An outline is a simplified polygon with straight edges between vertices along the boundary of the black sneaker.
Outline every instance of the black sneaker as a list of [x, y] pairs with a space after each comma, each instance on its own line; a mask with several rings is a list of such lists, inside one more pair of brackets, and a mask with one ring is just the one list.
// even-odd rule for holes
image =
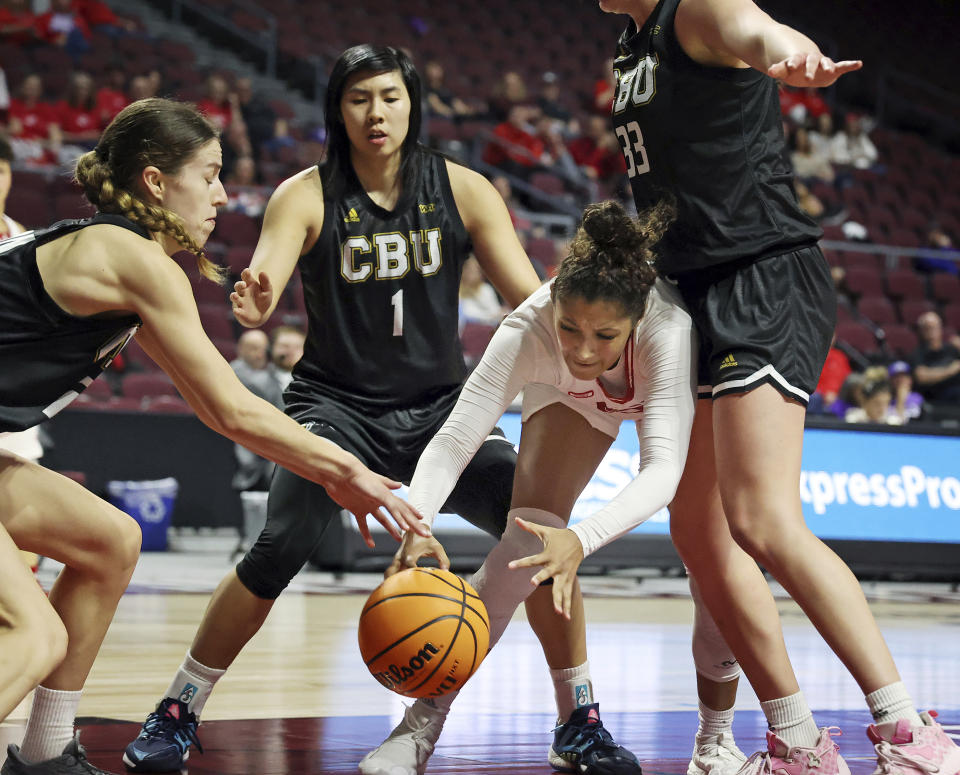
[[146, 773], [179, 772], [188, 758], [191, 743], [202, 753], [203, 749], [197, 737], [198, 720], [193, 712], [189, 712], [186, 704], [177, 699], [164, 698], [147, 718], [138, 737], [127, 746], [123, 755], [124, 763], [128, 771]]
[[26, 762], [21, 756], [19, 746], [11, 744], [7, 749], [7, 759], [0, 771], [0, 775], [112, 775], [94, 766], [87, 760], [85, 750], [79, 743], [77, 735], [65, 748], [61, 756], [51, 759], [35, 763]]
[[635, 755], [615, 742], [600, 720], [598, 702], [574, 709], [568, 721], [554, 729], [554, 741], [549, 753], [548, 762], [557, 771], [579, 773], [583, 775], [642, 775], [641, 767]]

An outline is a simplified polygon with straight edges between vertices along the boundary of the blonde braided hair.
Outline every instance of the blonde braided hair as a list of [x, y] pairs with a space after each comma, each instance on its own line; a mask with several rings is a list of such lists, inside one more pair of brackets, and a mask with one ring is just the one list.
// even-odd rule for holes
[[171, 210], [145, 201], [135, 193], [135, 181], [144, 167], [155, 166], [166, 174], [174, 175], [198, 148], [219, 136], [218, 130], [203, 117], [192, 105], [159, 98], [151, 98], [133, 103], [118, 114], [104, 132], [95, 150], [83, 154], [76, 163], [75, 180], [82, 186], [85, 196], [100, 212], [120, 215], [151, 231], [167, 234], [197, 258], [198, 269], [202, 275], [219, 284], [225, 281], [225, 270], [207, 258], [202, 247], [187, 231], [183, 219]]

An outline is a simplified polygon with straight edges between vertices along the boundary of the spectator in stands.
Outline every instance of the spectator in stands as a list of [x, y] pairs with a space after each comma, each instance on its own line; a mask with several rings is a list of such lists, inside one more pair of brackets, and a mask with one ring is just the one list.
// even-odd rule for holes
[[282, 398], [277, 377], [269, 356], [269, 336], [261, 329], [252, 329], [243, 332], [237, 341], [237, 358], [229, 364], [247, 389], [277, 407], [282, 407]]
[[101, 124], [105, 126], [125, 107], [131, 102], [126, 94], [127, 76], [125, 68], [116, 62], [108, 67], [104, 74], [101, 86], [97, 89], [96, 98], [96, 106]]
[[488, 102], [490, 117], [497, 122], [507, 121], [512, 108], [517, 105], [526, 105], [528, 101], [528, 92], [525, 82], [520, 74], [515, 71], [507, 71], [494, 86]]
[[163, 73], [157, 68], [155, 67], [147, 71], [145, 75], [148, 84], [148, 88], [150, 92], [150, 96], [160, 96], [164, 90], [163, 85]]
[[807, 185], [817, 182], [833, 183], [835, 177], [835, 173], [828, 154], [816, 149], [810, 141], [808, 130], [802, 126], [797, 126], [792, 135], [790, 160], [796, 176]]
[[913, 372], [916, 384], [925, 400], [934, 405], [960, 408], [960, 351], [956, 341], [945, 342], [942, 319], [935, 311], [929, 311], [920, 316], [917, 322], [917, 328], [921, 343], [913, 355]]
[[72, 162], [75, 158], [95, 146], [103, 127], [97, 105], [93, 78], [86, 72], [76, 71], [71, 75], [66, 97], [55, 105], [56, 122], [61, 129], [63, 146], [60, 151], [60, 160]]
[[464, 262], [459, 289], [459, 313], [461, 328], [464, 323], [471, 322], [494, 326], [498, 325], [509, 309], [505, 308], [492, 285], [488, 282], [475, 256], [471, 256]]
[[576, 136], [581, 132], [579, 122], [563, 102], [561, 95], [561, 89], [559, 79], [556, 73], [550, 71], [543, 73], [540, 93], [537, 99], [537, 104], [542, 114], [554, 122], [555, 127], [566, 140]]
[[847, 411], [845, 418], [848, 423], [872, 423], [898, 425], [902, 424], [903, 420], [896, 412], [891, 405], [893, 394], [890, 382], [884, 378], [864, 381], [861, 390], [861, 405]]
[[833, 116], [831, 112], [826, 112], [818, 116], [813, 126], [808, 132], [809, 140], [812, 146], [817, 152], [830, 158], [832, 157], [831, 145], [836, 134]]
[[927, 228], [926, 240], [927, 254], [914, 259], [914, 267], [920, 271], [928, 273], [939, 272], [948, 272], [954, 274], [960, 274], [960, 261], [956, 258], [937, 257], [934, 252], [945, 251], [957, 252], [952, 239], [937, 221], [932, 221]]
[[71, 5], [73, 11], [84, 20], [89, 29], [113, 35], [125, 32], [134, 32], [137, 28], [136, 22], [128, 18], [118, 17], [108, 5], [100, 0], [72, 0]]
[[860, 405], [862, 398], [861, 390], [865, 379], [863, 372], [852, 371], [842, 383], [837, 399], [829, 407], [829, 412], [842, 419], [846, 416], [847, 411]]
[[0, 241], [25, 231], [24, 226], [6, 214], [6, 202], [12, 186], [12, 171], [13, 151], [8, 141], [0, 135]]
[[802, 90], [802, 100], [806, 110], [806, 124], [816, 123], [822, 115], [829, 114], [830, 108], [824, 98], [821, 90], [813, 87], [807, 87]]
[[809, 406], [809, 412], [829, 412], [837, 401], [844, 382], [853, 371], [846, 353], [836, 347], [836, 335], [834, 334], [819, 380]]
[[541, 159], [541, 165], [547, 170], [560, 176], [577, 188], [588, 192], [589, 201], [596, 201], [598, 197], [595, 183], [586, 175], [573, 158], [566, 144], [562, 129], [556, 120], [544, 114], [538, 105], [532, 105], [530, 111], [536, 137], [542, 141], [544, 150]]
[[528, 177], [532, 171], [540, 166], [546, 151], [543, 140], [536, 135], [536, 128], [531, 125], [530, 120], [534, 115], [535, 110], [528, 104], [519, 102], [510, 106], [507, 118], [496, 126], [493, 133], [494, 137], [488, 144], [483, 154], [483, 160], [487, 163], [522, 178]]
[[778, 95], [781, 115], [792, 125], [798, 125], [803, 123], [806, 117], [806, 110], [802, 102], [801, 90], [789, 87], [781, 82], [778, 86]]
[[807, 125], [816, 121], [822, 115], [829, 112], [829, 108], [817, 88], [792, 88], [781, 84], [779, 91], [781, 113], [795, 124], [799, 126]]
[[600, 198], [607, 198], [617, 182], [625, 178], [626, 166], [620, 145], [610, 127], [609, 116], [593, 115], [586, 120], [584, 134], [568, 143], [568, 147], [573, 159], [588, 178], [597, 182], [602, 193]]
[[197, 101], [197, 106], [223, 133], [235, 120], [242, 120], [239, 108], [239, 103], [235, 95], [231, 93], [226, 79], [218, 73], [212, 73], [206, 79], [206, 93], [204, 97]]
[[238, 158], [230, 175], [227, 179], [226, 184], [228, 188], [228, 196], [230, 186], [239, 187], [247, 187], [257, 185], [257, 171], [255, 159], [251, 156], [243, 156]]
[[152, 79], [148, 75], [140, 74], [135, 76], [130, 80], [129, 87], [129, 94], [131, 101], [136, 101], [149, 98], [155, 96], [155, 93]]
[[36, 23], [36, 17], [31, 8], [29, 0], [7, 0], [0, 5], [0, 41], [7, 42], [20, 46], [35, 43], [38, 39]]
[[297, 326], [284, 324], [274, 328], [270, 335], [271, 345], [271, 361], [275, 368], [275, 372], [281, 388], [285, 389], [292, 380], [292, 370], [303, 355], [306, 336], [304, 330]]
[[297, 142], [293, 135], [288, 121], [283, 118], [278, 118], [275, 123], [274, 131], [274, 135], [260, 147], [269, 151], [272, 155], [276, 156], [285, 149], [297, 148]]
[[73, 9], [73, 0], [51, 0], [50, 10], [37, 16], [36, 21], [37, 34], [42, 41], [62, 48], [75, 59], [90, 49], [91, 30], [82, 16]]
[[427, 117], [438, 117], [456, 120], [467, 118], [475, 114], [473, 108], [453, 93], [444, 83], [445, 72], [442, 64], [435, 59], [427, 62], [424, 68], [424, 95]]
[[61, 132], [56, 120], [56, 112], [52, 102], [44, 98], [42, 77], [37, 73], [29, 73], [21, 82], [17, 98], [11, 99], [9, 113], [9, 123], [8, 127], [15, 156], [18, 160], [39, 164], [54, 163], [57, 158], [57, 153], [61, 144]]
[[913, 390], [912, 370], [909, 363], [901, 359], [890, 364], [888, 372], [893, 394], [891, 409], [905, 423], [910, 420], [919, 418], [923, 412], [923, 396]]
[[506, 205], [513, 225], [515, 230], [522, 235], [529, 233], [533, 224], [529, 219], [520, 214], [520, 210], [522, 209], [515, 199], [509, 178], [503, 175], [498, 175], [491, 178], [491, 183], [498, 192]]
[[[276, 370], [269, 358], [269, 339], [266, 333], [259, 329], [252, 329], [244, 332], [237, 341], [237, 358], [229, 363], [243, 385], [251, 392], [279, 408], [283, 408], [282, 389], [281, 382]], [[274, 463], [259, 456], [239, 444], [235, 444], [235, 454], [238, 466], [232, 482], [234, 488], [240, 491], [257, 490], [267, 490], [273, 473]]]
[[253, 147], [244, 121], [237, 94], [230, 90], [226, 77], [217, 73], [213, 73], [208, 76], [206, 83], [206, 96], [197, 101], [197, 107], [222, 131], [224, 175], [229, 176], [238, 157], [253, 156]]
[[243, 76], [237, 78], [234, 89], [235, 98], [250, 142], [254, 149], [258, 149], [276, 136], [278, 119], [274, 110], [265, 99], [254, 91], [252, 81], [249, 77]]
[[614, 59], [608, 58], [604, 63], [601, 78], [597, 79], [594, 84], [592, 106], [593, 112], [609, 120], [617, 85], [617, 81], [613, 65]]
[[252, 217], [259, 217], [264, 211], [267, 200], [267, 195], [259, 186], [257, 178], [258, 174], [256, 163], [252, 156], [247, 155], [238, 157], [234, 163], [233, 168], [225, 183], [228, 199], [226, 209], [230, 211], [238, 211]]
[[844, 128], [835, 135], [831, 143], [831, 160], [834, 164], [848, 166], [858, 169], [869, 169], [877, 163], [879, 155], [877, 150], [864, 128], [862, 115], [852, 112], [846, 113]]

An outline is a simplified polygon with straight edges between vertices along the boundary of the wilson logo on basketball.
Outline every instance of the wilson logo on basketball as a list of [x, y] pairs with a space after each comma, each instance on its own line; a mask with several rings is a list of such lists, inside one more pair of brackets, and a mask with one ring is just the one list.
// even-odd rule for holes
[[462, 687], [483, 660], [489, 645], [489, 616], [475, 589], [450, 571], [433, 568], [410, 568], [391, 576], [372, 592], [362, 610], [358, 628], [358, 642], [362, 659], [372, 675], [379, 683], [392, 691], [407, 697], [438, 697]]
[[399, 666], [395, 664], [389, 665], [385, 670], [373, 673], [374, 677], [387, 688], [395, 691], [402, 690], [403, 686], [416, 677], [432, 659], [434, 655], [439, 654], [444, 647], [444, 643], [437, 647], [428, 641], [405, 665]]

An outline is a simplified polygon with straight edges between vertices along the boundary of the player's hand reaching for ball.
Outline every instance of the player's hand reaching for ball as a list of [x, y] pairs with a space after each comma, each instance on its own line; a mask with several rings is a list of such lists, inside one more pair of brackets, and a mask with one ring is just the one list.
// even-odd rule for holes
[[808, 87], [826, 87], [831, 85], [842, 75], [859, 69], [863, 66], [861, 60], [846, 60], [837, 62], [818, 52], [812, 53], [796, 53], [785, 59], [770, 66], [767, 72], [768, 75], [790, 86], [801, 88]]
[[569, 620], [577, 571], [584, 557], [582, 545], [578, 536], [567, 528], [559, 529], [516, 518], [517, 525], [539, 538], [545, 544], [542, 552], [513, 561], [508, 564], [509, 569], [542, 566], [541, 570], [534, 575], [530, 582], [536, 586], [553, 577], [553, 599], [555, 611]]
[[273, 289], [267, 273], [263, 272], [256, 276], [248, 267], [241, 272], [241, 279], [235, 283], [234, 290], [230, 295], [230, 299], [234, 316], [245, 327], [256, 328], [264, 323], [273, 301]]
[[385, 579], [403, 570], [417, 566], [420, 559], [426, 556], [431, 556], [437, 559], [441, 568], [447, 570], [450, 566], [449, 560], [440, 542], [433, 535], [425, 536], [409, 531], [403, 536], [400, 547], [394, 556], [393, 560], [384, 573]]
[[421, 515], [408, 503], [390, 492], [401, 487], [400, 483], [373, 472], [361, 465], [361, 469], [335, 482], [326, 484], [325, 488], [332, 499], [355, 516], [359, 531], [365, 542], [371, 549], [375, 545], [367, 523], [367, 517], [371, 516], [379, 522], [393, 538], [399, 541], [404, 531], [413, 531], [422, 536], [430, 536], [430, 531], [422, 522]]

